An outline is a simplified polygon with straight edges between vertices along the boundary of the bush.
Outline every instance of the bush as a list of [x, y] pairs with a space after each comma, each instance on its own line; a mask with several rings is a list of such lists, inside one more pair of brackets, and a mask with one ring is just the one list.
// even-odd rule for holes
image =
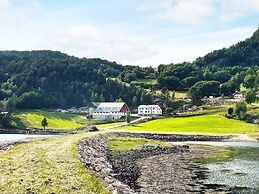
[[246, 103], [242, 101], [243, 102], [238, 102], [235, 106], [235, 113], [239, 119], [243, 119], [241, 120], [245, 119], [247, 111], [247, 107]]
[[229, 107], [228, 110], [228, 115], [232, 115], [234, 112], [234, 111], [233, 107]]

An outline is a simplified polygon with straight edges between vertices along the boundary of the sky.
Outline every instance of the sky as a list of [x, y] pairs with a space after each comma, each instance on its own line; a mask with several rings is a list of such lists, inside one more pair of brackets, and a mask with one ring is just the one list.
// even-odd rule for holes
[[179, 63], [185, 61], [191, 61], [214, 50], [229, 46], [250, 37], [259, 26], [259, 0], [137, 0], [0, 0], [0, 50], [55, 50], [79, 57], [94, 58], [100, 58], [126, 65], [155, 66], [160, 64]]

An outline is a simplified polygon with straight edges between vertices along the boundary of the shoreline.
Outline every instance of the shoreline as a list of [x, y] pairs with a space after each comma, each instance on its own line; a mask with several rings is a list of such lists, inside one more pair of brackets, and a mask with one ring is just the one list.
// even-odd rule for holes
[[[200, 163], [193, 161], [197, 158], [205, 157], [219, 152], [218, 150], [211, 147], [197, 146], [173, 146], [165, 148], [159, 146], [149, 145], [145, 145], [139, 149], [122, 152], [113, 155], [108, 148], [107, 138], [112, 137], [133, 137], [127, 134], [113, 133], [102, 135], [80, 141], [78, 148], [81, 162], [96, 176], [101, 177], [104, 181], [106, 189], [112, 193], [124, 194], [161, 193], [166, 190], [170, 193], [192, 193], [196, 191], [203, 192], [203, 190], [216, 192], [221, 186], [212, 186], [202, 184], [201, 179], [204, 175], [205, 170]], [[177, 141], [181, 138], [192, 140], [204, 140], [204, 136], [195, 137], [197, 136], [177, 136], [173, 135], [168, 139], [176, 138], [173, 140]], [[164, 136], [156, 134], [151, 136], [144, 134], [155, 139], [164, 139]], [[143, 138], [143, 134], [135, 134], [134, 137]], [[157, 183], [156, 186], [152, 186], [155, 179]], [[215, 141], [215, 136], [210, 140]], [[177, 172], [175, 174], [171, 172]]]

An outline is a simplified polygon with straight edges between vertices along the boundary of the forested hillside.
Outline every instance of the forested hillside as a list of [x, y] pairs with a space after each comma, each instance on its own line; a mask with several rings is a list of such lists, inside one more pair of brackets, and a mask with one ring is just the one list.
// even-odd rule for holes
[[[79, 58], [55, 51], [4, 51], [0, 52], [0, 97], [1, 105], [5, 103], [9, 109], [15, 108], [40, 108], [75, 107], [85, 106], [93, 101], [112, 101], [121, 100], [127, 102], [129, 106], [136, 106], [141, 103], [147, 104], [152, 102], [156, 89], [171, 90], [189, 90], [189, 94], [194, 94], [200, 98], [206, 95], [229, 95], [242, 86], [253, 90], [259, 86], [259, 30], [257, 30], [252, 37], [233, 46], [212, 52], [203, 57], [199, 58], [191, 63], [186, 62], [178, 64], [160, 65], [157, 70], [151, 67], [142, 68], [138, 66], [124, 66], [108, 60]], [[143, 87], [149, 90], [144, 90]]]
[[[253, 36], [230, 47], [214, 51], [204, 56], [197, 59], [191, 63], [186, 62], [178, 64], [160, 65], [158, 68], [158, 83], [157, 87], [161, 88], [165, 87], [172, 90], [188, 90], [194, 86], [197, 88], [206, 85], [212, 86], [217, 88], [216, 93], [215, 90], [210, 94], [217, 95], [231, 95], [235, 90], [239, 90], [241, 85], [247, 88], [255, 88], [259, 86], [259, 28], [253, 35]], [[208, 95], [209, 91], [205, 94]]]
[[[121, 100], [125, 101], [131, 106], [133, 97], [136, 103], [149, 103], [151, 99], [151, 95], [142, 89], [131, 86], [127, 86], [107, 78], [122, 76], [128, 69], [138, 72], [138, 76], [145, 76], [145, 70], [139, 67], [133, 66], [125, 66], [119, 65], [114, 62], [98, 59], [82, 59], [66, 55], [60, 52], [48, 51], [34, 51], [28, 52], [8, 51], [0, 52], [0, 80], [1, 84], [0, 95], [0, 100], [7, 102], [9, 109], [15, 106], [18, 108], [47, 108], [81, 106], [85, 106], [92, 101], [112, 101]], [[127, 75], [122, 78], [127, 78]]]

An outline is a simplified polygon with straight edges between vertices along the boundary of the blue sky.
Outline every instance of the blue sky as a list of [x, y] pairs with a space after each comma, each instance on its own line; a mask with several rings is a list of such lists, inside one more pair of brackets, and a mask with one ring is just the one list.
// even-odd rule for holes
[[213, 50], [229, 46], [252, 35], [259, 25], [259, 0], [253, 0], [133, 0], [38, 0], [0, 0], [0, 50], [33, 50], [46, 49], [57, 50], [80, 57], [93, 58], [97, 57], [124, 64], [128, 64], [144, 66], [156, 66], [160, 64], [175, 63], [186, 61], [191, 61]]

